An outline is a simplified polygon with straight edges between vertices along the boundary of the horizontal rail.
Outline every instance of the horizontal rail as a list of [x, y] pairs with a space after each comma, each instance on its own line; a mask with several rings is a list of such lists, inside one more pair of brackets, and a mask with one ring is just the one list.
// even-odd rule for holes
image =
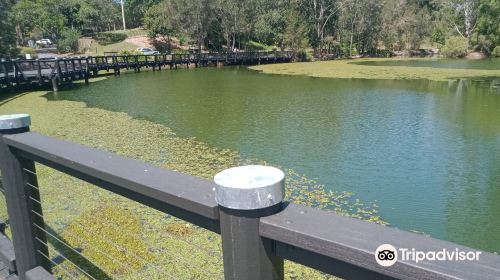
[[276, 56], [279, 57], [292, 57], [295, 53], [291, 51], [257, 51], [253, 52], [221, 52], [199, 53], [178, 53], [170, 54], [166, 53], [150, 54], [131, 54], [129, 55], [125, 54], [109, 55], [87, 56], [56, 57], [51, 58], [29, 59], [20, 58], [16, 59], [8, 59], [0, 62], [1, 63], [10, 63], [14, 62], [19, 63], [47, 62], [80, 60], [84, 61], [87, 59], [104, 59], [103, 63], [105, 63], [108, 58], [122, 58], [145, 57], [170, 57], [169, 61], [174, 58], [180, 58], [193, 59], [214, 57], [225, 58], [240, 58], [259, 57], [263, 58]]
[[150, 68], [154, 71], [167, 67], [176, 69], [179, 65], [188, 67], [192, 65], [199, 67], [222, 63], [229, 65], [247, 64], [278, 63], [291, 62], [295, 56], [292, 51], [270, 51], [266, 52], [211, 53], [151, 54], [88, 56], [81, 56], [35, 59], [13, 59], [0, 61], [0, 86], [15, 87], [24, 84], [36, 85], [41, 86], [51, 83], [54, 91], [58, 91], [58, 85], [84, 79], [86, 84], [90, 83], [88, 78], [99, 76], [99, 71], [113, 71], [114, 75], [119, 75], [122, 69], [133, 70], [139, 73], [142, 67]]
[[[243, 271], [250, 272], [254, 270], [253, 265], [264, 260], [272, 260], [274, 274], [279, 276], [281, 264], [273, 258], [288, 259], [327, 273], [349, 279], [500, 279], [500, 256], [485, 252], [480, 252], [480, 259], [472, 261], [441, 260], [416, 262], [412, 259], [398, 258], [394, 265], [387, 267], [379, 265], [374, 257], [378, 247], [383, 244], [392, 244], [395, 248], [431, 252], [479, 251], [452, 243], [431, 238], [425, 236], [343, 216], [330, 212], [285, 202], [283, 209], [279, 208], [276, 214], [269, 213], [258, 217], [256, 212], [234, 211], [219, 206], [214, 197], [214, 183], [206, 180], [156, 167], [146, 163], [33, 132], [21, 132], [16, 134], [2, 135], [2, 141], [14, 156], [43, 164], [148, 206], [170, 214], [220, 234], [223, 225], [222, 236], [225, 259], [225, 270], [232, 271], [231, 264], [241, 276]], [[246, 260], [247, 267], [241, 267], [242, 259], [235, 260], [230, 257], [231, 253], [251, 252], [260, 259], [251, 258]], [[259, 251], [252, 251], [248, 244], [265, 244], [264, 248], [265, 254], [260, 255]], [[0, 256], [3, 261], [12, 259]], [[0, 238], [0, 249], [3, 246]]]
[[26, 280], [56, 280], [56, 278], [50, 274], [43, 268], [39, 266], [38, 266], [26, 272]]
[[0, 233], [0, 262], [1, 262], [7, 266], [10, 272], [14, 272], [16, 271], [16, 267], [14, 249], [12, 242], [4, 235]]
[[260, 219], [260, 233], [262, 237], [277, 241], [276, 248], [276, 254], [281, 257], [295, 261], [331, 274], [349, 279], [382, 279], [386, 278], [409, 279], [500, 279], [500, 256], [482, 251], [478, 261], [423, 261], [418, 263], [398, 260], [395, 264], [389, 267], [384, 267], [378, 264], [375, 259], [375, 251], [381, 244], [390, 244], [397, 248], [408, 248], [426, 252], [447, 250], [454, 253], [456, 249], [463, 251], [477, 251], [477, 250], [455, 244], [400, 230], [304, 206], [289, 204], [280, 213]]
[[26, 132], [18, 134], [4, 136], [4, 142], [12, 148], [20, 156], [43, 164], [91, 183], [161, 211], [166, 212], [215, 232], [219, 232], [218, 220], [219, 216], [218, 206], [214, 199], [212, 182], [192, 176], [156, 167], [137, 160], [130, 159], [77, 144], [42, 135], [35, 132]]

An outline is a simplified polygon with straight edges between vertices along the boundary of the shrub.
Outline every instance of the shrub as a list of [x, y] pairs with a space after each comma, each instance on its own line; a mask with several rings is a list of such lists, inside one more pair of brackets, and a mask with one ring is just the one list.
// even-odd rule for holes
[[167, 53], [171, 52], [172, 46], [172, 44], [167, 41], [169, 40], [165, 38], [159, 39], [161, 38], [157, 38], [153, 40], [152, 39], [152, 44], [155, 49], [161, 53]]
[[500, 46], [496, 46], [493, 50], [491, 54], [492, 56], [496, 57], [500, 57]]
[[390, 57], [394, 56], [394, 54], [392, 50], [386, 49], [379, 49], [381, 50], [376, 50], [375, 52], [377, 57]]
[[307, 50], [302, 49], [300, 50], [298, 50], [296, 54], [296, 60], [300, 62], [305, 62], [313, 60], [311, 54], [306, 51]]
[[80, 35], [79, 31], [68, 29], [61, 31], [61, 38], [62, 39], [58, 40], [57, 47], [60, 52], [77, 52], [78, 50], [78, 42]]
[[101, 33], [95, 38], [100, 45], [107, 45], [117, 43], [123, 41], [128, 37], [127, 35], [123, 33], [104, 32], [102, 33]]
[[26, 57], [26, 54], [30, 54], [33, 59], [37, 58], [37, 53], [35, 49], [27, 47], [20, 47], [19, 50], [19, 54], [24, 57]]
[[467, 41], [465, 38], [457, 36], [453, 36], [447, 38], [444, 46], [442, 47], [441, 52], [444, 56], [449, 57], [463, 57], [467, 55], [468, 45]]
[[478, 41], [476, 47], [475, 46], [476, 51], [478, 51], [483, 53], [486, 55], [491, 55], [491, 51], [493, 50], [494, 44], [483, 35], [481, 35], [478, 37]]
[[142, 53], [138, 51], [134, 50], [121, 50], [120, 52], [119, 50], [119, 55], [142, 55]]
[[247, 51], [254, 51], [269, 50], [271, 47], [262, 43], [253, 41], [249, 41], [244, 43], [244, 46]]

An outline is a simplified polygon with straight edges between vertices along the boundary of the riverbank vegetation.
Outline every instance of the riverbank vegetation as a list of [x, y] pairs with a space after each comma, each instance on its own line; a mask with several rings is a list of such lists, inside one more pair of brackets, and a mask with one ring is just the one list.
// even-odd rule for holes
[[[395, 61], [395, 59], [379, 58], [366, 58], [357, 60], [347, 60], [319, 61], [311, 63], [272, 64], [268, 65], [251, 66], [250, 69], [257, 70], [269, 74], [304, 75], [313, 77], [334, 78], [349, 78], [372, 79], [424, 79], [436, 81], [445, 81], [453, 79], [470, 78], [500, 77], [500, 69], [470, 69], [426, 67], [396, 66], [391, 65], [383, 66], [362, 64], [368, 62], [374, 62]], [[402, 63], [406, 59], [400, 59]], [[432, 61], [432, 59], [427, 60]]]
[[[175, 275], [180, 279], [220, 279], [222, 274], [220, 239], [217, 235], [165, 214], [120, 197], [44, 166], [36, 165], [47, 229], [55, 236], [77, 248], [92, 262], [97, 264], [98, 268], [80, 258], [49, 236], [52, 257], [58, 256], [54, 249], [66, 256], [70, 256], [86, 269], [94, 272], [98, 279], [107, 279], [105, 275], [123, 279], [165, 279], [165, 275]], [[38, 132], [148, 162], [158, 166], [175, 170], [211, 180], [218, 171], [236, 165], [250, 163], [264, 163], [258, 160], [243, 159], [238, 153], [230, 150], [213, 148], [192, 138], [179, 138], [167, 127], [144, 120], [134, 119], [125, 113], [113, 112], [95, 108], [89, 108], [82, 102], [58, 101], [56, 96], [46, 92], [32, 92], [3, 98], [0, 104], [0, 114], [24, 112], [32, 116], [32, 130]], [[287, 198], [295, 202], [327, 209], [362, 219], [383, 223], [377, 215], [376, 206], [363, 204], [350, 193], [327, 191], [315, 182], [288, 169], [287, 174]], [[287, 279], [329, 279], [324, 275], [307, 268], [287, 262]], [[75, 272], [75, 267], [61, 258], [62, 265], [57, 266], [56, 275], [65, 276], [63, 269]], [[0, 198], [0, 216], [6, 218], [4, 199]], [[173, 255], [168, 252], [175, 252], [179, 255]]]
[[[429, 54], [441, 49], [447, 50], [443, 53], [452, 56], [462, 56], [473, 50], [490, 55], [500, 43], [500, 0], [368, 0], [364, 1], [346, 0], [253, 0], [249, 1], [229, 0], [150, 0], [146, 1], [126, 0], [124, 6], [126, 23], [129, 28], [145, 26], [153, 44], [161, 51], [170, 51], [176, 42], [194, 48], [227, 51], [241, 50], [256, 45], [249, 42], [256, 42], [260, 45], [303, 52], [312, 48], [317, 58], [332, 58], [340, 56], [368, 55], [373, 56], [389, 56], [395, 54]], [[18, 46], [25, 46], [30, 39], [49, 38], [57, 43], [74, 39], [74, 33], [99, 37], [99, 33], [122, 28], [120, 1], [106, 0], [0, 0], [2, 35], [0, 39], [0, 55], [14, 55]], [[66, 42], [65, 46], [75, 46]]]

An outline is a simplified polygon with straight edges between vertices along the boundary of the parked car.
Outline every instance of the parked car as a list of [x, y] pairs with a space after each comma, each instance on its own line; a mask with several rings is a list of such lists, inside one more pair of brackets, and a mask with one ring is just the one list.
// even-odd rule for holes
[[159, 54], [159, 52], [150, 48], [137, 48], [137, 51], [140, 52], [145, 55], [152, 55]]
[[49, 39], [39, 39], [41, 40], [37, 40], [36, 43], [37, 45], [42, 46], [48, 46], [52, 45], [52, 41]]

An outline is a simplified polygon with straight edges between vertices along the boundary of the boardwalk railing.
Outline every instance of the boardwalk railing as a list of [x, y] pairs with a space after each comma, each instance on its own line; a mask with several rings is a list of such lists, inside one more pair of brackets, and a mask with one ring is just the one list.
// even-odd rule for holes
[[[271, 167], [253, 166], [226, 170], [218, 174], [213, 182], [172, 171], [155, 167], [145, 163], [29, 131], [29, 115], [11, 115], [2, 117], [0, 121], [0, 164], [14, 245], [16, 274], [22, 279], [29, 279], [27, 271], [41, 266], [50, 271], [50, 265], [40, 256], [47, 253], [46, 242], [36, 242], [45, 239], [46, 230], [32, 226], [43, 223], [41, 216], [34, 216], [31, 212], [42, 213], [35, 168], [37, 162], [148, 206], [190, 222], [221, 235], [225, 279], [283, 279], [284, 269], [283, 260], [289, 260], [347, 279], [500, 279], [500, 256], [424, 236], [283, 201], [284, 185], [284, 174], [279, 170]], [[452, 260], [422, 260], [420, 252], [474, 252], [480, 259]], [[390, 266], [381, 266], [376, 259], [377, 248], [382, 244], [390, 244], [397, 248], [396, 257], [386, 257], [395, 262]], [[416, 260], [405, 254], [402, 248], [416, 249]]]
[[53, 84], [55, 90], [57, 90], [57, 85], [63, 82], [68, 82], [83, 78], [87, 83], [90, 76], [97, 76], [99, 71], [103, 70], [108, 71], [112, 70], [116, 74], [120, 74], [120, 69], [132, 69], [137, 72], [144, 67], [160, 70], [165, 67], [176, 68], [181, 65], [193, 65], [196, 67], [220, 63], [228, 65], [277, 63], [282, 62], [290, 62], [294, 57], [293, 52], [285, 51], [272, 51], [270, 52], [254, 52], [220, 53], [182, 54], [129, 55], [114, 55], [79, 57], [69, 57], [50, 59], [10, 60], [0, 61], [0, 86], [13, 86], [25, 84], [30, 84], [41, 85], [49, 83]]

